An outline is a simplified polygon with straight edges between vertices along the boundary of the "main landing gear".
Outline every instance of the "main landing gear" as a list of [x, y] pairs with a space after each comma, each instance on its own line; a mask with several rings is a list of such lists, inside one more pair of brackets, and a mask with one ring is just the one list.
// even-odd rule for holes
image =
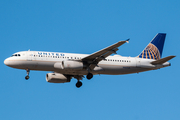
[[29, 74], [30, 70], [28, 69], [26, 69], [27, 75], [25, 78], [27, 81], [29, 78]]
[[82, 82], [78, 80], [77, 84], [76, 82], [76, 87], [79, 88], [82, 86]]
[[[79, 88], [82, 86], [82, 82], [79, 80], [82, 80], [84, 76], [79, 75], [81, 76], [78, 75], [76, 76], [72, 76], [77, 79], [76, 87]], [[92, 73], [88, 73], [86, 77], [89, 81], [93, 76], [93, 74]]]
[[86, 77], [89, 81], [91, 78], [93, 78], [93, 74], [92, 73], [88, 73]]
[[75, 79], [77, 79], [76, 87], [79, 88], [82, 86], [82, 82], [79, 80], [81, 80], [85, 77], [82, 75], [77, 75], [73, 76]]

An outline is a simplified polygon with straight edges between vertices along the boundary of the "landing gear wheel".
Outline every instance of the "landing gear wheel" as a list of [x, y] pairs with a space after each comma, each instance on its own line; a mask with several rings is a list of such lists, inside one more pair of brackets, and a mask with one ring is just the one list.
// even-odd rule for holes
[[27, 76], [25, 78], [27, 81], [29, 78], [29, 74], [30, 70], [28, 69], [26, 69]]
[[89, 81], [93, 76], [93, 74], [92, 73], [88, 73], [86, 77]]
[[79, 88], [82, 86], [82, 82], [79, 81], [76, 83], [76, 87]]
[[25, 78], [27, 81], [29, 78], [28, 74]]

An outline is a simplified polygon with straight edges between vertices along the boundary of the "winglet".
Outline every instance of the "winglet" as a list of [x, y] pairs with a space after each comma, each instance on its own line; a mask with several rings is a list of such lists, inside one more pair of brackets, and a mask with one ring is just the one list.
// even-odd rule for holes
[[130, 38], [126, 40], [126, 43], [129, 43]]
[[177, 56], [170, 56], [163, 58], [152, 62], [150, 63], [154, 65], [161, 64], [162, 64], [166, 62], [175, 57]]

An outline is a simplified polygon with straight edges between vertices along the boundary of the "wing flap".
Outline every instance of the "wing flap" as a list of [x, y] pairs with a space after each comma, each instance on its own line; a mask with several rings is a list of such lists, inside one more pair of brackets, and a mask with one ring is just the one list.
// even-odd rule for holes
[[152, 62], [150, 63], [154, 65], [161, 64], [162, 64], [166, 62], [175, 57], [177, 56], [170, 56], [163, 58]]

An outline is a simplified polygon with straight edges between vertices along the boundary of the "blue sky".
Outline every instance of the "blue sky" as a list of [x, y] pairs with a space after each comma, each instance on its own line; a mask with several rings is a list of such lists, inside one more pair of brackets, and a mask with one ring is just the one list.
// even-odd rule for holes
[[[177, 0], [162, 0], [144, 1], [140, 0], [136, 1], [130, 0], [121, 1], [115, 0], [92, 0], [88, 1], [84, 0], [68, 0], [64, 1], [58, 0], [33, 0], [29, 1], [11, 0], [0, 0], [0, 24], [1, 56], [0, 105], [0, 118], [4, 120], [37, 120], [41, 119], [46, 120], [52, 119], [57, 120], [61, 119], [66, 120], [74, 119], [83, 120], [97, 120], [101, 119], [106, 120], [114, 119], [133, 120], [156, 120], [165, 119], [179, 120], [180, 116], [180, 96], [179, 66], [180, 22], [180, 10], [179, 6], [180, 2]], [[4, 65], [4, 59], [19, 51], [33, 50], [42, 51], [49, 51], [90, 54], [110, 45], [120, 40], [124, 40], [130, 38], [129, 44], [125, 44], [119, 48], [118, 54], [125, 56], [136, 56], [141, 52], [157, 33], [167, 33], [166, 40], [163, 52], [163, 57], [171, 55], [176, 55], [177, 57], [170, 61], [173, 66], [157, 70], [136, 74], [111, 76], [111, 75], [95, 75], [91, 81], [83, 79], [83, 85], [79, 90], [75, 86], [76, 81], [74, 78], [70, 83], [60, 84], [55, 84], [47, 83], [45, 79], [46, 72], [38, 71], [30, 71], [30, 80], [26, 81], [24, 78], [26, 74], [25, 70], [21, 70], [10, 68]]]

